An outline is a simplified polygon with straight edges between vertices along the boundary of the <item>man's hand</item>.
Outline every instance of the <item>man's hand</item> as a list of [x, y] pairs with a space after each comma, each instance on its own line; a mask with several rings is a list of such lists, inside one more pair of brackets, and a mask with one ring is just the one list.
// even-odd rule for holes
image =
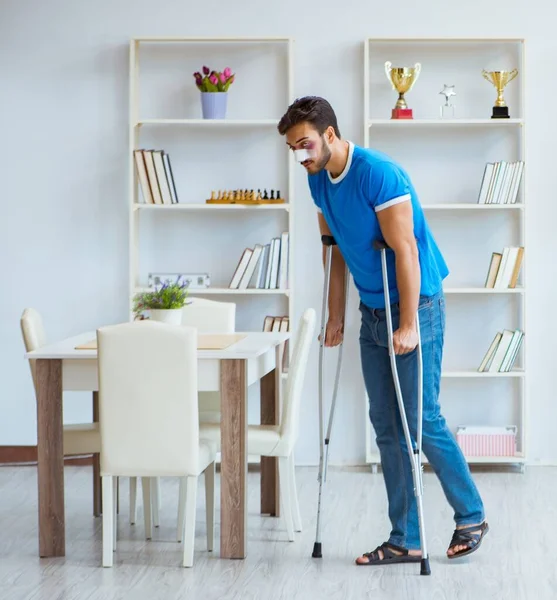
[[394, 350], [396, 355], [401, 355], [412, 351], [418, 346], [418, 335], [415, 326], [413, 327], [401, 327], [394, 332], [393, 339]]
[[338, 345], [343, 342], [344, 324], [341, 320], [334, 319], [329, 319], [326, 325], [325, 336], [325, 347], [333, 347]]

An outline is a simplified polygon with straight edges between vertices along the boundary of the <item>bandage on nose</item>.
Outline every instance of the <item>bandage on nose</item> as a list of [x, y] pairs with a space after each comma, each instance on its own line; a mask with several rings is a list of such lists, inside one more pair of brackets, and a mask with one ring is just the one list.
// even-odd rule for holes
[[301, 163], [307, 160], [309, 160], [313, 158], [312, 154], [306, 149], [298, 149], [294, 151], [294, 152], [296, 160]]

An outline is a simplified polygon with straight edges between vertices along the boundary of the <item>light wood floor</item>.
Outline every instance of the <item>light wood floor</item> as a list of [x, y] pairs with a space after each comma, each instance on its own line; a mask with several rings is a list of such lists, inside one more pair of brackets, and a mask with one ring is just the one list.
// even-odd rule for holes
[[388, 567], [355, 567], [353, 558], [382, 542], [388, 531], [384, 488], [381, 474], [373, 475], [367, 470], [330, 470], [324, 497], [323, 560], [312, 559], [317, 492], [316, 469], [298, 469], [297, 474], [304, 530], [293, 544], [288, 542], [280, 520], [258, 516], [258, 473], [249, 473], [249, 555], [246, 561], [219, 560], [218, 551], [210, 555], [205, 551], [204, 490], [200, 482], [194, 569], [180, 568], [181, 547], [174, 541], [178, 487], [173, 480], [163, 480], [162, 523], [151, 542], [144, 541], [141, 517], [133, 528], [128, 523], [128, 480], [121, 481], [121, 511], [119, 523], [119, 545], [113, 569], [101, 569], [101, 520], [92, 517], [90, 467], [66, 467], [67, 557], [40, 561], [37, 555], [36, 469], [32, 467], [0, 467], [0, 599], [5, 600], [165, 600], [182, 599], [271, 600], [380, 599], [384, 598], [418, 600], [466, 599], [545, 600], [557, 598], [557, 569], [554, 558], [557, 541], [557, 468], [530, 468], [522, 475], [516, 472], [474, 472], [485, 502], [491, 529], [478, 553], [454, 563], [444, 557], [453, 527], [451, 511], [434, 474], [425, 472], [425, 506], [432, 571], [431, 577], [419, 577], [419, 565], [392, 565]]

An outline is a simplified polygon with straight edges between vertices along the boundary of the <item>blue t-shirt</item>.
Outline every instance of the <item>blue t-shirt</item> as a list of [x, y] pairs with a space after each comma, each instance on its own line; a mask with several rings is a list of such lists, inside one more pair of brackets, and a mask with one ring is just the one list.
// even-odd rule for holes
[[[381, 264], [381, 253], [373, 248], [373, 241], [383, 239], [376, 213], [400, 202], [412, 201], [414, 232], [417, 243], [421, 273], [421, 295], [432, 295], [442, 290], [442, 281], [448, 274], [448, 268], [425, 219], [423, 211], [409, 176], [401, 166], [388, 156], [378, 151], [357, 146], [350, 142], [348, 161], [342, 173], [334, 180], [326, 169], [308, 177], [309, 185], [314, 202], [322, 213], [351, 273], [362, 302], [370, 308], [385, 308]], [[395, 260], [393, 251], [387, 250], [387, 268], [391, 303], [399, 302], [399, 295], [396, 283]]]

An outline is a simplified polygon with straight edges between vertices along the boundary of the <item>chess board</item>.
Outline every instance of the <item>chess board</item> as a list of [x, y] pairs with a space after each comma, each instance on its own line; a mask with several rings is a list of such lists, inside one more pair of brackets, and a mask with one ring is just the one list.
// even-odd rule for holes
[[276, 204], [285, 203], [285, 199], [280, 196], [280, 190], [277, 190], [275, 196], [275, 190], [270, 190], [270, 194], [265, 189], [262, 193], [260, 189], [256, 191], [255, 190], [226, 190], [212, 191], [211, 198], [206, 200], [206, 203], [211, 204]]

